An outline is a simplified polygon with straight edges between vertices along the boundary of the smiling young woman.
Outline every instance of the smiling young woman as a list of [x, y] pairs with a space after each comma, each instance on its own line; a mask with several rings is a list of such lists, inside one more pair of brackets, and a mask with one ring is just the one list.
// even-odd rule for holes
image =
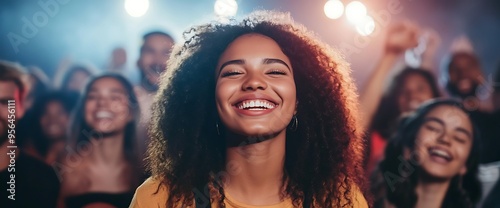
[[185, 35], [189, 37], [184, 43], [176, 45], [168, 64], [167, 73], [163, 76], [154, 106], [148, 160], [152, 176], [139, 187], [132, 202], [131, 207], [308, 207], [369, 207], [362, 193], [364, 189], [362, 164], [363, 147], [358, 127], [356, 94], [348, 65], [339, 54], [307, 32], [305, 28], [293, 22], [287, 14], [260, 11], [254, 13], [238, 24], [207, 24], [192, 28]]
[[136, 188], [143, 179], [135, 137], [135, 128], [139, 113], [138, 103], [131, 84], [123, 77], [117, 74], [104, 74], [91, 79], [85, 89], [74, 115], [70, 135], [69, 145], [65, 148], [67, 155], [61, 158], [62, 165], [53, 167], [62, 167], [60, 174], [62, 182], [62, 192], [66, 207], [96, 207], [101, 206], [126, 207], [131, 199]]
[[390, 141], [385, 152], [385, 159], [381, 161], [375, 180], [373, 191], [377, 199], [376, 207], [423, 207], [427, 208], [438, 207], [473, 207], [480, 197], [480, 186], [477, 178], [479, 153], [479, 138], [478, 133], [466, 111], [459, 102], [451, 100], [434, 100], [425, 104], [403, 123], [396, 134]]

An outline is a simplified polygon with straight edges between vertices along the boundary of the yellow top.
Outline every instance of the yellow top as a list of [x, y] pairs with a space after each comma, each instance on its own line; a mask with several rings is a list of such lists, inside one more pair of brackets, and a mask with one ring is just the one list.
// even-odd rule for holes
[[[163, 185], [160, 186], [160, 181], [155, 180], [149, 177], [142, 185], [138, 187], [130, 205], [131, 208], [147, 208], [151, 207], [158, 208], [166, 208], [167, 192], [167, 188]], [[229, 194], [225, 193], [225, 201], [226, 208], [293, 208], [292, 200], [288, 198], [278, 204], [273, 205], [259, 206], [246, 205], [232, 198]], [[364, 197], [361, 192], [358, 190], [353, 193], [354, 197], [353, 204], [355, 205], [352, 207], [363, 208], [368, 208], [368, 205]], [[216, 202], [212, 203], [212, 208], [217, 206]]]

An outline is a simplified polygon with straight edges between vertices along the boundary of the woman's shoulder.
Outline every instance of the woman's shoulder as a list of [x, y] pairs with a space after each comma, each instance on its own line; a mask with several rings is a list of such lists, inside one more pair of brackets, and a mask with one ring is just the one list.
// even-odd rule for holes
[[131, 203], [130, 207], [136, 208], [147, 207], [165, 207], [167, 198], [167, 189], [165, 185], [161, 181], [161, 180], [151, 177], [147, 179], [137, 188]]
[[[150, 177], [139, 186], [136, 191], [132, 200], [130, 207], [133, 208], [159, 207], [165, 207], [168, 193], [167, 187], [159, 180], [154, 178]], [[353, 207], [360, 208], [369, 208], [368, 204], [363, 194], [360, 189], [356, 185], [351, 190], [351, 200]]]
[[362, 192], [359, 188], [358, 186], [353, 186], [351, 190], [351, 200], [353, 204], [353, 207], [360, 208], [367, 208], [369, 207], [367, 201]]

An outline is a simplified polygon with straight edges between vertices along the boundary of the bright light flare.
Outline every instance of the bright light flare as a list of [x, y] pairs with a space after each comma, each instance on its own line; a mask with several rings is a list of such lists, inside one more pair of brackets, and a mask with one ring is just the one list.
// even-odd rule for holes
[[360, 22], [364, 21], [364, 19], [367, 14], [367, 9], [364, 4], [358, 1], [352, 1], [346, 6], [345, 10], [348, 21], [354, 24], [358, 24]]
[[367, 15], [360, 21], [361, 22], [356, 23], [356, 29], [359, 34], [363, 36], [367, 36], [372, 34], [374, 32], [376, 25], [375, 27], [375, 22], [373, 18]]
[[148, 11], [149, 7], [149, 0], [125, 0], [125, 2], [124, 6], [126, 11], [130, 16], [134, 17], [138, 17], [142, 16]]
[[214, 5], [214, 11], [217, 16], [224, 17], [231, 17], [236, 15], [238, 9], [238, 5], [236, 1], [237, 0], [217, 0]]
[[336, 19], [340, 18], [343, 14], [344, 10], [344, 6], [342, 2], [339, 0], [330, 0], [326, 2], [324, 6], [324, 11], [326, 16], [331, 19]]
[[139, 17], [144, 15], [147, 11], [149, 7], [149, 0], [125, 0], [125, 2], [124, 6], [126, 11], [130, 16], [135, 17]]

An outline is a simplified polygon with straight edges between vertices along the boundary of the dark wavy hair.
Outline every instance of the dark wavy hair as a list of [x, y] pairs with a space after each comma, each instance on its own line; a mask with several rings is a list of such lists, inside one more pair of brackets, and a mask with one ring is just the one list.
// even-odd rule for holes
[[[416, 136], [419, 130], [425, 121], [425, 116], [431, 111], [437, 107], [442, 106], [453, 106], [468, 114], [468, 111], [463, 108], [460, 102], [448, 99], [438, 99], [426, 103], [417, 110], [414, 114], [403, 121], [396, 134], [389, 142], [385, 150], [385, 156], [379, 165], [373, 176], [374, 184], [372, 191], [376, 195], [377, 205], [382, 204], [385, 199], [397, 207], [415, 207], [418, 198], [415, 189], [419, 181], [417, 172], [419, 168], [418, 164], [414, 167], [415, 171], [408, 176], [398, 175], [395, 173], [400, 173], [401, 165], [404, 162], [411, 165], [411, 160], [402, 157], [406, 148], [413, 152]], [[479, 160], [480, 140], [478, 129], [473, 125], [473, 139], [471, 151], [466, 162], [467, 172], [464, 176], [457, 175], [452, 179], [451, 183], [441, 207], [446, 208], [472, 208], [479, 199], [481, 194], [481, 187], [477, 177]], [[392, 180], [397, 180], [395, 184], [387, 180], [390, 176]]]
[[347, 62], [335, 51], [312, 35], [302, 26], [294, 22], [287, 14], [265, 11], [253, 12], [241, 22], [229, 24], [211, 23], [192, 28], [184, 33], [186, 41], [175, 46], [167, 67], [167, 73], [163, 75], [159, 91], [153, 106], [153, 117], [150, 130], [151, 138], [147, 159], [153, 175], [169, 188], [167, 207], [178, 205], [189, 205], [193, 203], [193, 188], [211, 185], [213, 191], [218, 192], [219, 205], [223, 205], [224, 195], [221, 182], [213, 179], [213, 175], [224, 171], [226, 144], [223, 137], [218, 135], [215, 125], [218, 116], [215, 104], [215, 69], [219, 58], [229, 44], [237, 38], [245, 34], [256, 33], [272, 38], [289, 58], [293, 67], [298, 99], [297, 114], [300, 125], [295, 132], [287, 131], [285, 163], [285, 193], [292, 199], [295, 206], [300, 205], [306, 191], [318, 207], [331, 207], [352, 206], [351, 194], [359, 187], [364, 190], [362, 162], [364, 148], [357, 122], [357, 96], [355, 86], [350, 76], [350, 69]]
[[441, 96], [438, 85], [434, 76], [431, 72], [425, 69], [407, 67], [396, 75], [382, 98], [370, 125], [370, 131], [378, 131], [383, 138], [390, 138], [395, 131], [395, 128], [402, 113], [399, 108], [398, 101], [399, 96], [402, 94], [402, 90], [405, 83], [410, 76], [416, 75], [420, 76], [424, 78], [431, 89], [433, 99]]
[[44, 157], [46, 156], [51, 145], [53, 141], [44, 134], [40, 121], [44, 113], [46, 112], [48, 104], [52, 102], [56, 102], [60, 104], [63, 108], [68, 117], [72, 114], [72, 110], [75, 106], [78, 98], [75, 94], [67, 92], [59, 91], [52, 91], [41, 95], [34, 101], [33, 107], [28, 113], [31, 121], [30, 125], [31, 127], [29, 132], [27, 132], [34, 145], [35, 148], [40, 155]]
[[87, 84], [73, 115], [70, 136], [69, 134], [70, 144], [77, 150], [81, 149], [81, 145], [89, 144], [93, 134], [100, 134], [93, 131], [93, 130], [85, 121], [85, 104], [89, 91], [96, 81], [106, 78], [111, 78], [117, 80], [123, 87], [128, 97], [128, 104], [130, 111], [128, 112], [132, 115], [133, 119], [126, 124], [124, 135], [124, 146], [123, 146], [126, 158], [128, 161], [137, 172], [136, 176], [140, 177], [140, 159], [136, 142], [136, 129], [137, 121], [139, 118], [140, 112], [137, 98], [134, 92], [132, 84], [124, 77], [118, 74], [109, 73], [92, 78]]

